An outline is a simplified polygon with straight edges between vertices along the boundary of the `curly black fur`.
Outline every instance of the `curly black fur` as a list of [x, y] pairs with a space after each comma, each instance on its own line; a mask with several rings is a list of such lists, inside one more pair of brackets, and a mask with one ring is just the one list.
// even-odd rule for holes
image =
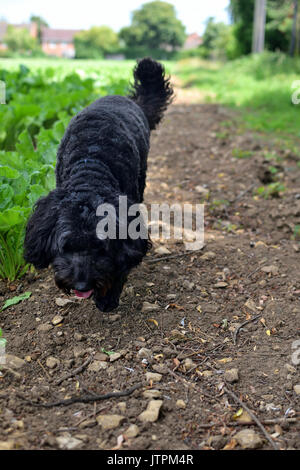
[[108, 96], [97, 100], [74, 117], [68, 127], [58, 149], [56, 171], [56, 189], [37, 201], [34, 211], [27, 224], [25, 242], [25, 259], [38, 268], [53, 266], [56, 284], [66, 292], [74, 290], [84, 293], [91, 291], [98, 308], [103, 311], [110, 311], [118, 306], [120, 295], [130, 270], [141, 262], [149, 247], [149, 241], [141, 238], [134, 240], [111, 239], [101, 240], [96, 236], [96, 226], [100, 219], [96, 215], [97, 206], [107, 202], [118, 209], [119, 196], [127, 195], [129, 205], [142, 202], [145, 185], [150, 132], [160, 121], [165, 110], [171, 99], [173, 91], [161, 65], [149, 58], [144, 58], [137, 65], [134, 71], [134, 84], [130, 97]]

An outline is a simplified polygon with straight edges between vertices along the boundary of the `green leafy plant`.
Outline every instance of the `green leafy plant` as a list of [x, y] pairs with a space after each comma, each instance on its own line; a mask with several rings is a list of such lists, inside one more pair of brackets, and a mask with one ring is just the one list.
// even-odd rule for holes
[[297, 240], [300, 240], [300, 225], [295, 225], [294, 229], [293, 238]]
[[252, 155], [253, 155], [251, 151], [244, 150], [236, 148], [232, 150], [232, 154], [234, 158], [243, 159], [252, 157]]
[[23, 257], [23, 243], [26, 222], [37, 200], [55, 187], [55, 168], [57, 147], [71, 118], [84, 107], [100, 96], [106, 94], [126, 94], [128, 83], [127, 73], [133, 65], [127, 66], [105, 66], [102, 71], [90, 70], [69, 70], [68, 75], [58, 67], [36, 69], [21, 65], [16, 69], [6, 70], [0, 68], [0, 80], [4, 81], [6, 86], [6, 105], [0, 105], [1, 128], [0, 133], [0, 278], [13, 281], [21, 277], [29, 268]]
[[1, 311], [2, 311], [9, 307], [9, 306], [17, 304], [22, 301], [27, 299], [31, 296], [31, 292], [24, 292], [26, 293], [19, 295], [21, 296], [16, 296], [10, 299], [6, 300], [6, 301], [1, 309]]
[[266, 186], [262, 186], [256, 189], [256, 194], [263, 197], [267, 199], [271, 197], [280, 197], [281, 193], [285, 191], [285, 187], [282, 183], [278, 182], [274, 182]]

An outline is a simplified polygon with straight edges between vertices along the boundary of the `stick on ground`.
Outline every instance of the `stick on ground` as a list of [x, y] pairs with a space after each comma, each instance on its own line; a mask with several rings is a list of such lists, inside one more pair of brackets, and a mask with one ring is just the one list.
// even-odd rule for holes
[[252, 411], [231, 391], [228, 388], [224, 387], [223, 390], [229, 395], [241, 406], [245, 409], [252, 419], [261, 430], [273, 448], [273, 449], [278, 450], [277, 446], [269, 434], [261, 423]]
[[106, 394], [102, 395], [89, 395], [74, 397], [64, 400], [60, 400], [55, 402], [43, 403], [36, 403], [26, 399], [26, 398], [19, 394], [16, 395], [31, 406], [49, 408], [59, 406], [68, 406], [75, 403], [83, 403], [94, 402], [106, 399], [113, 398], [117, 398], [129, 395], [139, 388], [141, 388], [143, 384], [139, 383], [129, 389], [124, 391], [118, 392], [110, 392]]

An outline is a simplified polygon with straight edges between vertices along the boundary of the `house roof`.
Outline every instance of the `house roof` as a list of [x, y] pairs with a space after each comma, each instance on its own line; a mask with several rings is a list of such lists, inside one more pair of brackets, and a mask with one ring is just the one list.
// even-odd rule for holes
[[193, 48], [199, 46], [202, 42], [202, 38], [196, 33], [192, 33], [187, 36], [184, 46], [185, 49]]
[[82, 30], [67, 30], [61, 29], [43, 28], [42, 31], [42, 41], [45, 42], [73, 42], [73, 37], [74, 39], [75, 34], [79, 33]]

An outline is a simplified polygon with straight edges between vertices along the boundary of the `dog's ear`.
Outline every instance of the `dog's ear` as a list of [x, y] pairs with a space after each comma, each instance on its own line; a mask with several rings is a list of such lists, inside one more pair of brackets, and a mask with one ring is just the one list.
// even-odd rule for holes
[[118, 268], [120, 272], [128, 272], [134, 267], [138, 265], [146, 254], [151, 245], [148, 239], [139, 238], [135, 240], [129, 238], [125, 240], [118, 240], [119, 244], [117, 255], [117, 262]]
[[55, 247], [56, 243], [55, 238], [55, 227], [58, 219], [59, 207], [62, 197], [62, 190], [55, 189], [46, 196], [41, 198], [36, 202], [33, 214], [31, 216], [27, 224], [24, 245], [24, 256], [26, 261], [32, 264], [37, 268], [47, 268], [53, 259], [55, 254]]

